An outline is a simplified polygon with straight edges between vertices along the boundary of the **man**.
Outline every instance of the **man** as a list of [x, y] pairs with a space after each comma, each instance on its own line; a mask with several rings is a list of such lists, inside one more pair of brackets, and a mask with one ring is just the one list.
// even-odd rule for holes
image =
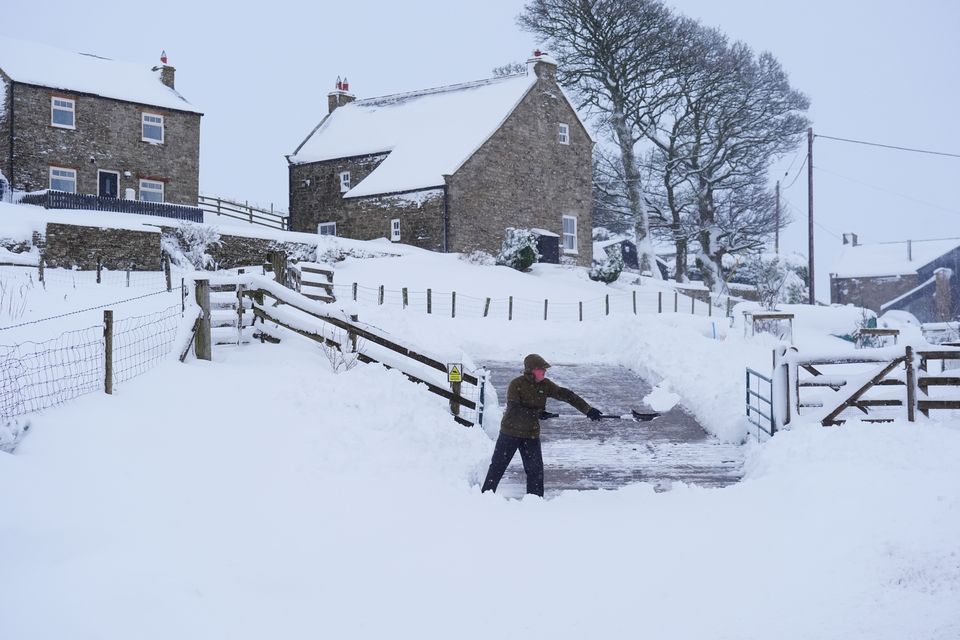
[[515, 452], [519, 449], [527, 481], [527, 493], [543, 497], [544, 491], [544, 476], [540, 437], [539, 419], [555, 416], [545, 411], [547, 397], [566, 402], [583, 413], [592, 420], [600, 420], [602, 414], [573, 392], [557, 385], [546, 378], [546, 369], [551, 366], [538, 354], [529, 354], [524, 360], [524, 373], [512, 381], [508, 387], [506, 409], [502, 419], [500, 432], [485, 481], [481, 492], [495, 491]]

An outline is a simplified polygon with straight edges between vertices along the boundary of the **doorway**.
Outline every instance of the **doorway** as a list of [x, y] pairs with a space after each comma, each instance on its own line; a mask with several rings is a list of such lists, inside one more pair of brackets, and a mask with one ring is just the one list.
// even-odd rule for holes
[[119, 189], [119, 172], [102, 170], [98, 170], [98, 193], [99, 197], [117, 198]]

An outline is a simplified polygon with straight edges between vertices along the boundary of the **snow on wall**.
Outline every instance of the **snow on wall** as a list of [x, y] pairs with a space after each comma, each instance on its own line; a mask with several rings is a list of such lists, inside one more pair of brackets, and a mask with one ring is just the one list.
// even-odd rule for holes
[[914, 241], [908, 246], [907, 242], [846, 246], [831, 272], [840, 278], [871, 277], [915, 274], [917, 270], [944, 254], [960, 246], [960, 238], [938, 240], [922, 240]]

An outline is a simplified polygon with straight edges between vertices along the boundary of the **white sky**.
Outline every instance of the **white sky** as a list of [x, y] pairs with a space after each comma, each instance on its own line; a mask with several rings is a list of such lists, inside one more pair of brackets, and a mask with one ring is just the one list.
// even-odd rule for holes
[[[267, 9], [209, 7], [194, 1], [172, 0], [135, 16], [105, 2], [75, 3], [53, 0], [43, 3], [16, 2], [5, 8], [0, 33], [132, 62], [156, 63], [163, 48], [177, 70], [177, 89], [204, 111], [201, 144], [201, 191], [287, 208], [287, 170], [284, 155], [291, 152], [326, 112], [326, 94], [343, 74], [361, 98], [488, 77], [493, 66], [526, 59], [536, 42], [514, 24], [521, 2], [453, 3], [437, 0], [271, 3]], [[675, 0], [674, 7], [780, 58], [794, 85], [812, 98], [811, 116], [816, 133], [960, 154], [960, 130], [956, 118], [960, 97], [960, 4], [953, 0], [848, 2], [828, 0], [776, 4], [759, 0]], [[815, 197], [818, 298], [829, 296], [825, 278], [840, 248], [840, 232], [857, 231], [863, 242], [960, 236], [960, 204], [955, 196], [960, 160], [857, 146], [820, 139], [815, 143]], [[786, 232], [781, 246], [806, 252], [806, 173], [783, 193], [797, 220]], [[786, 157], [779, 172], [793, 167], [783, 186], [791, 184], [804, 158]]]

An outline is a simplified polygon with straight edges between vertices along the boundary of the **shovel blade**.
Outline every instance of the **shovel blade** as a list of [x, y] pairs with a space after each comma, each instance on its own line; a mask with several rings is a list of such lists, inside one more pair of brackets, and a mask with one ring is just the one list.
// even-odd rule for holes
[[641, 422], [646, 422], [651, 421], [661, 416], [660, 412], [641, 412], [636, 410], [632, 410], [631, 413], [634, 420]]

